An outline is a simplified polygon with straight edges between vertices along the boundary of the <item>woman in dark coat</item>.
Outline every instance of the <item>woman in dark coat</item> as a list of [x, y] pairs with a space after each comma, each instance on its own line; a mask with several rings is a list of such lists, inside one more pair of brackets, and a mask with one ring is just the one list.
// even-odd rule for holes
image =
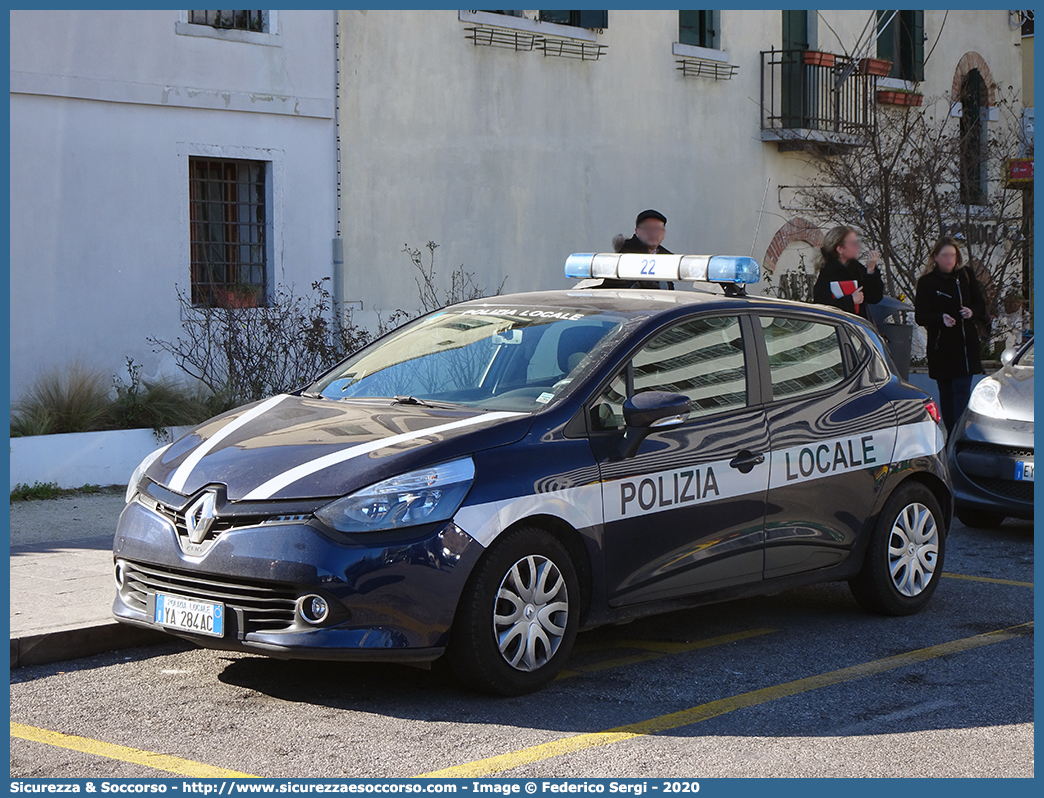
[[971, 270], [963, 267], [963, 258], [955, 240], [944, 236], [932, 249], [924, 273], [917, 283], [915, 299], [915, 319], [917, 324], [926, 328], [929, 376], [937, 382], [940, 396], [940, 410], [948, 432], [952, 432], [954, 425], [967, 406], [970, 396], [972, 375], [983, 372], [980, 354], [980, 343], [975, 320], [988, 324], [990, 320], [982, 292]]
[[820, 304], [827, 304], [869, 319], [867, 306], [881, 301], [883, 297], [883, 284], [880, 273], [876, 271], [878, 253], [871, 250], [866, 267], [859, 262], [860, 246], [858, 234], [852, 227], [840, 226], [832, 229], [824, 237], [818, 274], [813, 290], [813, 302]]

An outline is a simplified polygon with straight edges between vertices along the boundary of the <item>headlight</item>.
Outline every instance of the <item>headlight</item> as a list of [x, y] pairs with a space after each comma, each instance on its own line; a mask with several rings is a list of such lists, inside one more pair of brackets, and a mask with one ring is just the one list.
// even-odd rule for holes
[[1008, 414], [999, 398], [1000, 384], [992, 378], [985, 378], [978, 383], [972, 392], [968, 405], [971, 410], [978, 414], [995, 418], [1008, 418]]
[[126, 504], [130, 502], [137, 491], [137, 485], [147, 470], [166, 450], [170, 444], [158, 449], [146, 456], [133, 472], [128, 483], [125, 499]]
[[370, 532], [396, 529], [450, 519], [466, 497], [474, 478], [474, 463], [469, 457], [414, 471], [379, 482], [320, 508], [314, 514], [329, 526], [341, 532]]

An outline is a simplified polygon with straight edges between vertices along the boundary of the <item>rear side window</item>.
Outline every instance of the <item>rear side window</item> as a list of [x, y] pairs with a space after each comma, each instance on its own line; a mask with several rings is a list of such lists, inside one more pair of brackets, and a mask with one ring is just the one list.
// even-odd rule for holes
[[787, 399], [817, 392], [840, 384], [846, 376], [838, 330], [832, 325], [794, 318], [762, 316], [760, 320], [767, 348], [773, 400]]
[[848, 373], [853, 373], [859, 366], [865, 362], [870, 352], [870, 348], [860, 332], [847, 326], [842, 336], [843, 342], [843, 348], [846, 352], [848, 359]]

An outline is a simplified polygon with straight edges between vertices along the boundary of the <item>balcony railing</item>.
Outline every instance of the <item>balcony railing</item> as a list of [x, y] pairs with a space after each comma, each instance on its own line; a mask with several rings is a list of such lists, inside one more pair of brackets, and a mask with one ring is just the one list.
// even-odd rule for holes
[[813, 51], [773, 49], [761, 52], [762, 65], [761, 78], [762, 140], [802, 143], [828, 143], [838, 145], [856, 146], [866, 143], [874, 128], [876, 117], [875, 93], [877, 77], [861, 72], [858, 64], [849, 57], [838, 55], [832, 57], [832, 63], [812, 63], [824, 55]]

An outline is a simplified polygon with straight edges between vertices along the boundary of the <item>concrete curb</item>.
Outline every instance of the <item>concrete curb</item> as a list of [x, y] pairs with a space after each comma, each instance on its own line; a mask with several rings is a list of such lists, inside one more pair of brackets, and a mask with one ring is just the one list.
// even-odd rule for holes
[[112, 621], [75, 628], [11, 638], [11, 669], [78, 658], [121, 649], [169, 642], [174, 638], [161, 632], [132, 626]]

